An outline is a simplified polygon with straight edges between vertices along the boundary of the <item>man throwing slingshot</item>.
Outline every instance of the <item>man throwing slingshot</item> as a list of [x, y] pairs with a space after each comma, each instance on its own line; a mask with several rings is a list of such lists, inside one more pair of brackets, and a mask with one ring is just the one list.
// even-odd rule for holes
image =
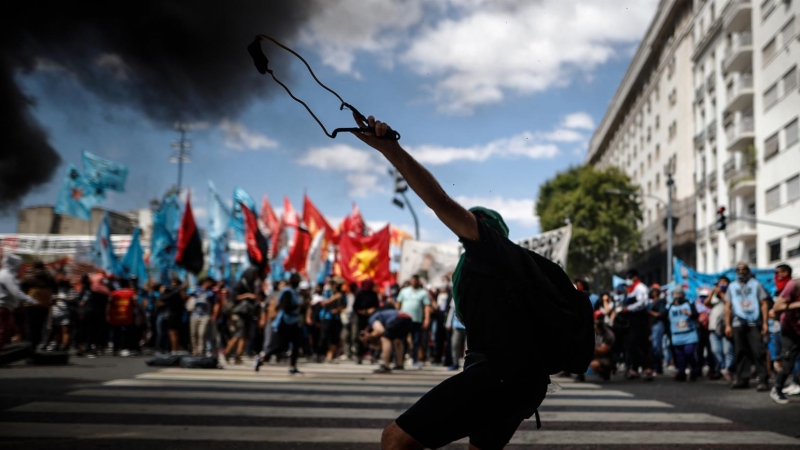
[[[579, 298], [569, 278], [557, 265], [508, 241], [508, 228], [500, 214], [487, 208], [475, 207], [468, 210], [449, 197], [434, 177], [394, 140], [383, 138], [391, 129], [386, 124], [369, 117], [366, 124], [355, 115], [358, 127], [371, 129], [375, 132], [354, 132], [355, 136], [379, 152], [402, 174], [409, 186], [450, 230], [457, 235], [465, 250], [453, 275], [453, 290], [456, 312], [466, 327], [468, 348], [463, 372], [444, 381], [430, 391], [384, 430], [381, 442], [383, 450], [437, 448], [469, 436], [470, 449], [490, 450], [504, 448], [522, 421], [533, 416], [546, 394], [550, 374], [559, 367], [587, 367], [594, 349], [590, 302], [576, 301], [574, 320], [564, 320], [563, 312], [572, 307], [571, 299]], [[559, 328], [570, 328], [574, 321], [576, 327], [569, 330], [573, 336], [587, 336], [573, 347], [575, 351], [560, 351], [570, 347], [572, 336], [561, 334]], [[578, 363], [564, 366], [559, 359], [567, 353], [581, 355]], [[541, 333], [552, 333], [552, 342], [536, 342]]]

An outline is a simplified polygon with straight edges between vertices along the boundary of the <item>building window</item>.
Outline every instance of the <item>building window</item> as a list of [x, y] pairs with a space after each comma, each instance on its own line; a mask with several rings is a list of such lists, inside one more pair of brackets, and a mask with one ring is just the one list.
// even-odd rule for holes
[[713, 1], [710, 6], [710, 20], [712, 24], [713, 24], [716, 19], [715, 3], [714, 5]]
[[778, 185], [766, 191], [766, 211], [768, 212], [774, 210], [780, 206], [780, 185]]
[[790, 202], [799, 198], [800, 198], [800, 176], [797, 175], [792, 178], [786, 181], [787, 195], [787, 202]]
[[655, 182], [655, 187], [657, 193], [660, 189], [660, 173], [658, 172], [656, 173]]
[[771, 13], [774, 10], [775, 6], [775, 0], [763, 0], [761, 4], [760, 9], [762, 16], [762, 20], [766, 20], [766, 19]]
[[644, 162], [641, 162], [640, 164], [640, 168], [639, 172], [643, 177], [644, 173]]
[[798, 84], [797, 77], [797, 71], [796, 66], [790, 69], [783, 77], [783, 91], [784, 95], [788, 95], [791, 92], [796, 88]]
[[799, 132], [798, 127], [798, 119], [796, 119], [790, 123], [786, 126], [784, 130], [785, 134], [785, 143], [786, 143], [785, 147], [788, 148], [797, 143], [800, 138], [798, 132]]
[[777, 83], [775, 83], [765, 91], [763, 95], [764, 107], [765, 111], [769, 109], [777, 103], [778, 99], [778, 87]]
[[[655, 150], [655, 158], [657, 162], [660, 158], [660, 144], [657, 144]], [[797, 122], [796, 120], [795, 122]]]
[[655, 117], [655, 130], [658, 131], [660, 127], [660, 117], [661, 116], [657, 115]]
[[786, 244], [787, 256], [786, 254], [787, 259], [796, 257], [800, 256], [800, 233], [798, 233], [787, 237]]
[[777, 154], [779, 151], [779, 137], [777, 132], [775, 134], [767, 138], [764, 142], [764, 160], [766, 160]]
[[783, 45], [788, 45], [795, 33], [794, 26], [794, 16], [789, 21], [783, 28], [781, 31], [782, 41]]
[[648, 195], [652, 194], [652, 182], [648, 181], [647, 187], [647, 191]]
[[769, 242], [768, 244], [769, 262], [773, 262], [781, 260], [781, 239], [775, 241]]
[[775, 54], [777, 45], [775, 38], [772, 38], [762, 49], [762, 63], [767, 64]]

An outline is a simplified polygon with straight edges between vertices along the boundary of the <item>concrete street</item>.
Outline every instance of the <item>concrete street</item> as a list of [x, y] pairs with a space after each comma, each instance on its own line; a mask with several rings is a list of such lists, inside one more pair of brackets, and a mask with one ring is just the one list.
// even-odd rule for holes
[[[256, 375], [250, 365], [230, 366], [220, 370], [154, 369], [145, 366], [143, 358], [104, 358], [92, 359], [74, 358], [68, 367], [35, 367], [18, 364], [0, 369], [0, 448], [51, 449], [228, 449], [377, 449], [382, 428], [428, 389], [452, 373], [437, 367], [384, 375], [372, 375], [373, 366], [344, 362], [332, 365], [302, 364], [305, 376], [288, 377], [284, 366], [268, 364]], [[589, 449], [636, 448], [800, 448], [800, 398], [794, 397], [791, 405], [777, 406], [763, 392], [730, 390], [721, 382], [676, 383], [663, 376], [650, 384], [616, 379], [604, 383], [588, 377], [586, 384], [554, 378], [564, 389], [548, 396], [540, 410], [543, 427], [538, 431], [533, 420], [523, 423], [509, 447]], [[464, 449], [467, 445], [460, 443], [447, 447]]]

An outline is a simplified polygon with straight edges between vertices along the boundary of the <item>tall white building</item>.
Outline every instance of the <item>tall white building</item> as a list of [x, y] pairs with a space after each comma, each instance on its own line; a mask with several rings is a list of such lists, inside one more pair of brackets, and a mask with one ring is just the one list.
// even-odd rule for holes
[[642, 243], [643, 253], [629, 263], [637, 268], [647, 282], [666, 281], [666, 230], [664, 223], [668, 193], [665, 171], [668, 162], [672, 161], [675, 184], [673, 189], [674, 213], [676, 220], [674, 247], [675, 255], [691, 265], [695, 265], [695, 176], [694, 127], [691, 119], [694, 101], [692, 53], [694, 49], [692, 32], [693, 4], [691, 0], [662, 0], [654, 17], [606, 113], [594, 134], [589, 147], [586, 163], [601, 167], [615, 166], [621, 168], [640, 186], [643, 202]]
[[[695, 2], [693, 29], [695, 48], [693, 52], [695, 103], [693, 116], [697, 195], [697, 269], [708, 272], [720, 271], [742, 260], [761, 267], [787, 261], [800, 271], [800, 233], [785, 227], [767, 225], [764, 220], [800, 227], [800, 157], [797, 120], [800, 104], [797, 67], [800, 49], [794, 23], [800, 7], [797, 1], [767, 0], [756, 4], [748, 0], [703, 0]], [[718, 232], [716, 223], [718, 207], [725, 207], [729, 219], [725, 232]]]

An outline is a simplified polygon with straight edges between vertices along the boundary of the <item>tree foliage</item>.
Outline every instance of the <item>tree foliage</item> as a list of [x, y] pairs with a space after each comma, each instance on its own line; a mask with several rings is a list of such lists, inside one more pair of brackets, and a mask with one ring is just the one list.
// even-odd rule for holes
[[598, 281], [600, 285], [607, 285], [615, 264], [626, 254], [634, 253], [639, 249], [641, 236], [638, 225], [642, 218], [642, 209], [638, 196], [610, 194], [606, 190], [613, 189], [638, 193], [639, 187], [631, 182], [630, 178], [617, 168], [597, 169], [590, 166], [577, 166], [557, 174], [541, 186], [535, 209], [543, 232], [564, 226], [568, 223], [573, 225], [567, 267], [570, 276], [589, 276]]

